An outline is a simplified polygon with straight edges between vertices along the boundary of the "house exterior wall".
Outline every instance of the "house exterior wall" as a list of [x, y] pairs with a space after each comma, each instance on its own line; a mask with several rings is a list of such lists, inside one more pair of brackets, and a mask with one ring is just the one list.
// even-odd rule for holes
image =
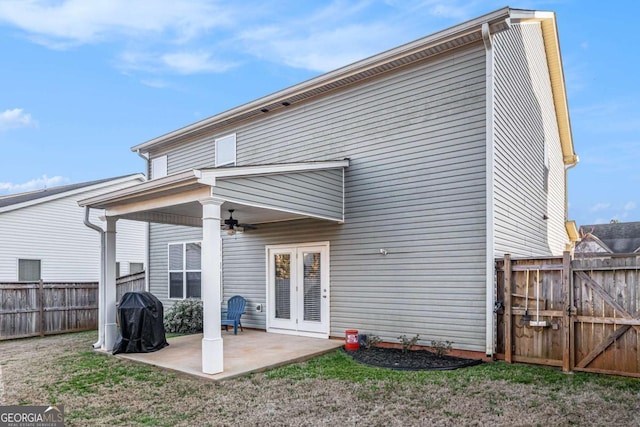
[[[227, 179], [218, 179], [212, 193], [214, 196], [228, 197], [240, 202], [261, 206], [268, 206], [291, 212], [305, 212], [320, 218], [343, 219], [343, 170], [338, 168], [333, 170], [312, 171], [289, 174], [279, 174], [268, 176], [246, 177]], [[274, 188], [279, 189], [274, 192]]]
[[[538, 23], [514, 25], [509, 31], [497, 33], [494, 38], [495, 53], [494, 60], [494, 108], [495, 178], [494, 196], [495, 200], [495, 256], [500, 257], [507, 253], [517, 256], [535, 256], [560, 255], [569, 241], [565, 228], [565, 173], [547, 63], [541, 29]], [[547, 152], [549, 168], [548, 190], [545, 191], [545, 144]]]
[[[331, 246], [331, 336], [343, 336], [345, 328], [356, 328], [394, 342], [399, 334], [420, 335], [426, 343], [432, 339], [452, 340], [455, 348], [485, 351], [485, 268], [486, 210], [485, 51], [481, 42], [439, 56], [415, 66], [286, 109], [181, 145], [149, 152], [152, 157], [168, 154], [169, 174], [190, 168], [212, 167], [214, 156], [214, 139], [235, 132], [237, 137], [237, 166], [350, 158], [350, 167], [345, 170], [345, 224], [314, 220], [301, 220], [261, 225], [245, 235], [223, 236], [223, 283], [225, 299], [237, 293], [248, 298], [249, 308], [266, 301], [265, 245], [329, 241]], [[151, 290], [167, 303], [167, 242], [200, 239], [201, 230], [158, 225], [151, 226]], [[265, 313], [248, 312], [242, 323], [248, 326], [265, 327]], [[380, 248], [389, 251], [387, 256], [380, 255]]]
[[[78, 200], [122, 187], [118, 185], [85, 192], [0, 213], [0, 281], [13, 282], [18, 280], [18, 259], [41, 259], [41, 276], [44, 281], [98, 281], [100, 276], [100, 237], [98, 233], [84, 225], [85, 209], [78, 206]], [[118, 225], [116, 262], [120, 262], [121, 275], [129, 273], [129, 263], [133, 262], [146, 264], [145, 250], [146, 242], [146, 224], [134, 221], [120, 220]], [[92, 210], [90, 220], [104, 229], [107, 225], [99, 219], [102, 211]]]

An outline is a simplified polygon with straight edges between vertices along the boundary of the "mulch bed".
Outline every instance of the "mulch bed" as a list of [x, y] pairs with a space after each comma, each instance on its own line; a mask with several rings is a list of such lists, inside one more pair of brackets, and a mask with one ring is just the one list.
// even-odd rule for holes
[[400, 370], [451, 370], [481, 364], [482, 360], [467, 359], [446, 355], [438, 358], [435, 353], [425, 350], [414, 350], [403, 352], [401, 349], [377, 347], [366, 349], [361, 347], [359, 350], [352, 351], [346, 350], [343, 345], [343, 351], [352, 357], [356, 362], [372, 366]]

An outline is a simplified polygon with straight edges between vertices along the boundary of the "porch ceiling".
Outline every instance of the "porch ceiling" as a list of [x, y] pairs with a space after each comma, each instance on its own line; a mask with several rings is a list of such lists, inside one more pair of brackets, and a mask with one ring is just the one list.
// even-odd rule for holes
[[319, 162], [211, 169], [190, 170], [149, 181], [124, 189], [79, 201], [79, 205], [104, 210], [106, 216], [140, 221], [202, 227], [202, 207], [200, 200], [212, 197], [223, 201], [221, 208], [223, 220], [228, 218], [228, 209], [234, 209], [233, 217], [243, 223], [256, 224], [306, 218], [317, 218], [343, 222], [343, 201], [344, 190], [343, 169], [349, 165], [349, 160]]

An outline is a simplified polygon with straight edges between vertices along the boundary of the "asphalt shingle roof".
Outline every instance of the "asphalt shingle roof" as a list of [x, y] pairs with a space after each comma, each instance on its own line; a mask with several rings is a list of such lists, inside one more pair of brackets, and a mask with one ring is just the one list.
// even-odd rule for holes
[[629, 222], [625, 223], [616, 223], [606, 224], [584, 225], [580, 227], [584, 235], [591, 234], [599, 239], [611, 249], [615, 253], [633, 253], [640, 248], [640, 222]]
[[135, 174], [121, 176], [86, 182], [54, 187], [28, 192], [0, 197], [0, 208], [17, 204], [28, 202], [42, 198], [51, 196], [87, 187], [130, 176], [137, 175]]

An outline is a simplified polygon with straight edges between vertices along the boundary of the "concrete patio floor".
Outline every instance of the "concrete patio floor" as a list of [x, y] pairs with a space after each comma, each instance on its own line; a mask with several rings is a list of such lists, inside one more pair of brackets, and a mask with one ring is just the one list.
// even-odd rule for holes
[[246, 329], [242, 332], [238, 330], [238, 335], [223, 331], [223, 373], [211, 375], [202, 373], [201, 348], [202, 334], [168, 338], [169, 346], [156, 352], [150, 353], [140, 353], [118, 354], [117, 357], [150, 364], [212, 380], [222, 380], [266, 370], [275, 367], [305, 360], [330, 351], [343, 345], [343, 340], [335, 339], [322, 339], [270, 333], [259, 330]]

